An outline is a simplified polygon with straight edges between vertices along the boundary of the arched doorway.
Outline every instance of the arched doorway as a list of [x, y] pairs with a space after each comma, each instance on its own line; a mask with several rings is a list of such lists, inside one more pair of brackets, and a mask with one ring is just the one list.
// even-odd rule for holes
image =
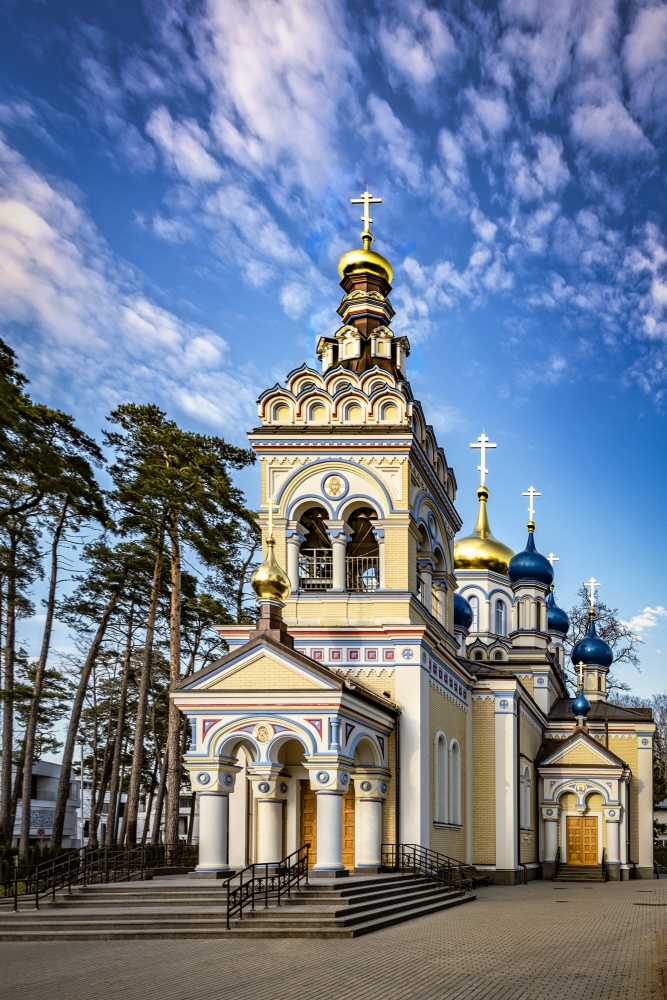
[[325, 591], [331, 589], [333, 568], [331, 543], [327, 533], [326, 521], [329, 516], [328, 512], [322, 506], [313, 506], [304, 512], [300, 517], [300, 521], [307, 533], [299, 554], [299, 589], [305, 591]]

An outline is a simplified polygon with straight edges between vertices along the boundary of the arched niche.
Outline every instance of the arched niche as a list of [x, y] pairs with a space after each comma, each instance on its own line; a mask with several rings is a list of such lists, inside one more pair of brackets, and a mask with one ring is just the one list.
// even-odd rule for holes
[[378, 749], [374, 741], [368, 736], [363, 734], [359, 736], [351, 749], [353, 755], [355, 766], [362, 767], [372, 767], [381, 766], [382, 762]]

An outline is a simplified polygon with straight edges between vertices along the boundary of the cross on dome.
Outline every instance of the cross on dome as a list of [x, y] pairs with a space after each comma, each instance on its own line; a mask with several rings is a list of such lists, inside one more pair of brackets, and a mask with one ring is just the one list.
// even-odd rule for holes
[[531, 484], [528, 491], [522, 493], [522, 496], [526, 496], [530, 498], [528, 511], [531, 523], [534, 519], [535, 510], [533, 502], [535, 497], [541, 496], [541, 493], [537, 492]]
[[550, 552], [547, 557], [547, 558], [553, 569], [553, 565], [555, 561], [559, 561], [559, 557], [555, 556], [552, 551]]
[[601, 583], [595, 580], [596, 579], [592, 576], [590, 580], [584, 583], [584, 585], [590, 592], [589, 598], [590, 604], [591, 609], [593, 610], [595, 606], [595, 589], [601, 586]]
[[477, 467], [480, 472], [480, 482], [481, 486], [485, 486], [485, 477], [488, 471], [485, 466], [486, 459], [485, 456], [487, 449], [494, 449], [498, 446], [494, 443], [490, 443], [490, 440], [483, 431], [476, 441], [479, 443], [471, 443], [470, 448], [480, 450], [480, 454], [481, 464]]
[[375, 198], [368, 190], [368, 185], [365, 191], [359, 198], [349, 200], [351, 204], [364, 204], [364, 214], [360, 217], [364, 225], [364, 230], [361, 236], [362, 240], [367, 240], [372, 241], [373, 237], [370, 230], [370, 226], [373, 221], [370, 215], [370, 204], [382, 204], [382, 198]]
[[578, 671], [579, 679], [579, 686], [583, 691], [583, 672], [584, 664], [581, 660], [576, 666]]

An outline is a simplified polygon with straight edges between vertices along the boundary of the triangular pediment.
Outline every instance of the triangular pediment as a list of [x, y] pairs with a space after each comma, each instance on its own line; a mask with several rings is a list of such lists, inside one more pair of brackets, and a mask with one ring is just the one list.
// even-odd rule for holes
[[584, 733], [579, 733], [570, 738], [561, 746], [539, 763], [541, 768], [556, 766], [607, 766], [616, 768], [624, 765], [621, 759]]
[[302, 689], [319, 690], [331, 689], [336, 685], [322, 677], [315, 666], [311, 671], [306, 664], [287, 654], [282, 654], [262, 644], [251, 649], [244, 648], [222, 660], [217, 669], [210, 670], [203, 676], [187, 686], [187, 690], [219, 690], [255, 692], [260, 691], [286, 691]]

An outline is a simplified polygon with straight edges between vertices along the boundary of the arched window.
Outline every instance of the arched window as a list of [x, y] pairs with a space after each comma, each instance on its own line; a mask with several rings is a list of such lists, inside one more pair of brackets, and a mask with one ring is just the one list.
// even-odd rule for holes
[[386, 422], [394, 423], [398, 422], [399, 415], [397, 406], [393, 403], [386, 403], [382, 408], [382, 420]]
[[497, 661], [502, 661], [503, 659], [503, 655], [501, 651], [502, 650], [497, 650], [494, 655], [494, 659]]
[[275, 422], [284, 423], [290, 421], [290, 410], [288, 405], [284, 403], [278, 403], [274, 408], [273, 418]]
[[315, 423], [324, 423], [327, 419], [327, 412], [325, 406], [320, 403], [314, 403], [310, 409], [310, 422]]
[[439, 823], [448, 823], [448, 764], [447, 741], [445, 735], [441, 732], [436, 735], [435, 744], [435, 784], [436, 788], [435, 807], [435, 821]]
[[538, 632], [542, 630], [542, 602], [538, 600], [536, 603], [536, 629]]
[[503, 636], [506, 634], [505, 627], [505, 603], [501, 600], [497, 600], [495, 604], [495, 630], [496, 634]]
[[457, 740], [452, 740], [450, 747], [450, 778], [449, 783], [450, 797], [449, 820], [452, 824], [461, 825], [461, 775], [460, 748]]
[[472, 632], [479, 632], [479, 600], [477, 596], [471, 595], [468, 599], [473, 615], [471, 627]]
[[521, 812], [520, 823], [521, 828], [526, 829], [531, 829], [531, 785], [530, 768], [526, 765], [523, 770], [521, 776], [520, 803]]
[[483, 653], [481, 649], [477, 649], [474, 654], [473, 657], [474, 660], [479, 661], [483, 660]]

